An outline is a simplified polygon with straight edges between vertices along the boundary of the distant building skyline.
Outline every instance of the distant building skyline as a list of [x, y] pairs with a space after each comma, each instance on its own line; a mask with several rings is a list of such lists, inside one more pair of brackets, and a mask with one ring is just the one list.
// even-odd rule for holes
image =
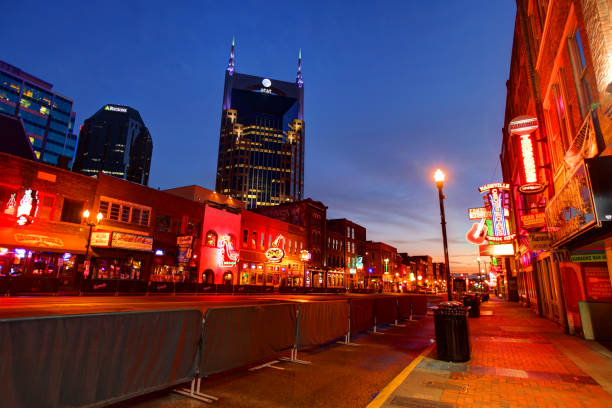
[[301, 51], [298, 60], [298, 72], [295, 83], [239, 73], [235, 72], [235, 45], [232, 41], [230, 57], [226, 71], [222, 110], [216, 180], [216, 191], [244, 201], [249, 209], [302, 199], [304, 187], [304, 148], [305, 126], [303, 114], [304, 89], [301, 68]]
[[71, 168], [76, 146], [76, 136], [73, 131], [76, 115], [73, 111], [73, 100], [66, 97], [52, 90], [52, 84], [23, 71], [19, 68], [0, 60], [0, 112], [22, 119], [26, 133], [37, 159], [47, 164], [58, 165], [58, 159], [64, 157], [59, 163], [63, 167]]
[[106, 104], [84, 122], [80, 132], [78, 145], [73, 167], [73, 171], [92, 176], [102, 173], [144, 185], [148, 185], [153, 145], [151, 136], [138, 111], [128, 106]]

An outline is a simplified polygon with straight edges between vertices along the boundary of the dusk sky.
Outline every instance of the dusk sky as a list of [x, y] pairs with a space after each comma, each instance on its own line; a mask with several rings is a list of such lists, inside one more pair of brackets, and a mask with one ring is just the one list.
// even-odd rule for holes
[[3, 31], [11, 35], [4, 41], [0, 59], [55, 85], [54, 90], [74, 100], [78, 126], [102, 106], [111, 103], [131, 106], [139, 111], [154, 141], [150, 186], [165, 188], [194, 184], [214, 189], [224, 75], [233, 35], [236, 39], [236, 72], [289, 81], [296, 79], [298, 49], [302, 49], [305, 92], [306, 147], [305, 196], [326, 203], [329, 218], [347, 218], [366, 227], [368, 240], [384, 241], [412, 255], [431, 254], [435, 261], [443, 261], [438, 200], [432, 174], [440, 166], [447, 174], [445, 193], [452, 272], [476, 271], [477, 248], [464, 239], [469, 226], [467, 208], [482, 205], [477, 186], [501, 179], [499, 157], [516, 3], [511, 0], [429, 1], [406, 0], [400, 1], [303, 1], [194, 1], [40, 2], [14, 2], [0, 16]]

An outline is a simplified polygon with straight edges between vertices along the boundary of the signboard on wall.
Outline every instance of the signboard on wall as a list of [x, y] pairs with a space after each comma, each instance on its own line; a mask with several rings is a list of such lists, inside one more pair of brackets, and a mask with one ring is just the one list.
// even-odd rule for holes
[[177, 239], [177, 246], [182, 247], [191, 247], [192, 245], [193, 240], [193, 236], [189, 235], [191, 236], [178, 236]]
[[113, 234], [109, 231], [93, 231], [91, 234], [91, 238], [90, 245], [93, 247], [108, 247], [110, 246], [111, 234]]
[[579, 263], [602, 262], [606, 262], [606, 256], [605, 252], [598, 252], [596, 253], [571, 253], [570, 258], [571, 262]]
[[532, 251], [545, 250], [550, 249], [551, 241], [550, 237], [547, 232], [538, 232], [536, 233], [529, 233], [528, 238], [529, 242], [529, 246]]
[[538, 228], [546, 226], [546, 216], [545, 212], [539, 212], [537, 213], [533, 213], [520, 216], [521, 220], [522, 226], [527, 229], [534, 228]]
[[588, 301], [608, 302], [612, 302], [612, 288], [606, 265], [598, 266], [592, 266], [584, 266], [584, 279], [587, 298]]
[[112, 235], [111, 246], [114, 248], [119, 248], [136, 250], [145, 251], [152, 251], [153, 247], [153, 238], [151, 237], [139, 235], [120, 232], [113, 232]]

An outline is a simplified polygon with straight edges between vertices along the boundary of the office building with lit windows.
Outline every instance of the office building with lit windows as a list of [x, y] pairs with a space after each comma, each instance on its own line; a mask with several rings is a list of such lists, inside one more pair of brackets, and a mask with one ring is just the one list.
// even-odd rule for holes
[[225, 73], [225, 83], [222, 112], [216, 182], [216, 191], [244, 201], [249, 209], [299, 200], [303, 198], [304, 176], [304, 148], [305, 126], [303, 115], [303, 97], [304, 89], [301, 68], [301, 52], [298, 62], [298, 73], [295, 83], [237, 73], [234, 69], [234, 44], [232, 44], [230, 60]]
[[37, 159], [45, 163], [69, 168], [74, 155], [76, 144], [76, 137], [73, 133], [75, 118], [72, 100], [53, 91], [53, 85], [21, 70], [21, 69], [0, 60], [0, 112], [21, 119], [27, 135]]
[[93, 176], [102, 173], [144, 185], [148, 185], [149, 176], [153, 146], [152, 138], [138, 111], [128, 106], [112, 105], [108, 104], [102, 107], [91, 117], [85, 120], [79, 135], [79, 141], [72, 170], [87, 175]]

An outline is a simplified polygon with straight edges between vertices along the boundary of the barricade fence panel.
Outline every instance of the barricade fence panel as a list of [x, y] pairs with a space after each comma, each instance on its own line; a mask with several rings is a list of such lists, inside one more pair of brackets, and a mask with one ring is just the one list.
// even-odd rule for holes
[[409, 296], [407, 295], [402, 295], [397, 297], [398, 303], [398, 309], [399, 319], [403, 320], [405, 319], [409, 319], [411, 315], [411, 300]]
[[380, 296], [375, 298], [375, 306], [376, 324], [390, 324], [394, 322], [398, 317], [397, 306], [397, 296]]
[[211, 308], [206, 311], [204, 327], [200, 365], [200, 375], [205, 376], [243, 366], [274, 357], [280, 352], [292, 348], [296, 340], [297, 319], [296, 318], [297, 304], [289, 303], [285, 304], [259, 305]]
[[323, 344], [346, 335], [349, 329], [349, 303], [345, 300], [340, 301], [331, 301], [304, 303], [299, 304], [296, 347], [299, 348]]
[[427, 313], [427, 296], [425, 295], [410, 295], [412, 305], [413, 309], [413, 313], [416, 315], [426, 315]]
[[367, 330], [373, 327], [374, 323], [374, 298], [350, 298], [350, 330], [351, 334], [356, 334]]
[[44, 317], [0, 320], [0, 349], [3, 357], [0, 361], [0, 395], [2, 408], [102, 406], [189, 381], [194, 378], [201, 330], [202, 313], [198, 310], [169, 310]]

